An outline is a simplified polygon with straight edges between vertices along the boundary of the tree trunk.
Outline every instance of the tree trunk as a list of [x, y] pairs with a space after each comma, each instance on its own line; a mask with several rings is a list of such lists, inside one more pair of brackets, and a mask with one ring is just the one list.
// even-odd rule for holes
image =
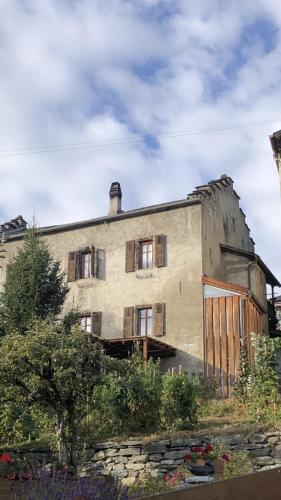
[[71, 405], [68, 409], [68, 418], [69, 434], [70, 440], [69, 447], [69, 451], [68, 464], [75, 467], [77, 462], [77, 424], [74, 407]]
[[65, 430], [64, 413], [63, 411], [58, 411], [57, 414], [56, 418], [57, 422], [56, 427], [56, 433], [58, 450], [59, 458], [59, 462], [62, 464], [67, 464], [68, 462], [67, 457], [68, 453], [67, 452], [67, 446], [65, 434]]

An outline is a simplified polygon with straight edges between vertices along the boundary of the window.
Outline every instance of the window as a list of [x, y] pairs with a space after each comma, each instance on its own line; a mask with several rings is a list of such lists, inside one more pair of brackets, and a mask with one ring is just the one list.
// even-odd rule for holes
[[92, 332], [92, 319], [91, 315], [80, 316], [80, 323], [81, 327], [85, 332], [90, 333]]
[[80, 323], [81, 327], [85, 332], [90, 333], [94, 335], [99, 337], [101, 336], [102, 316], [102, 312], [95, 312], [89, 313], [87, 312], [80, 316]]
[[151, 269], [152, 267], [152, 240], [148, 240], [150, 241], [145, 241], [141, 242], [140, 247], [141, 267], [143, 269]]
[[139, 269], [152, 269], [154, 266], [159, 268], [167, 266], [167, 236], [163, 235], [157, 235], [148, 239], [132, 240], [126, 242], [125, 265], [125, 273], [133, 272]]
[[91, 252], [83, 252], [81, 255], [81, 271], [82, 278], [87, 278], [91, 277]]
[[139, 309], [138, 312], [138, 334], [142, 336], [148, 336], [152, 335], [152, 309], [150, 306], [149, 308]]

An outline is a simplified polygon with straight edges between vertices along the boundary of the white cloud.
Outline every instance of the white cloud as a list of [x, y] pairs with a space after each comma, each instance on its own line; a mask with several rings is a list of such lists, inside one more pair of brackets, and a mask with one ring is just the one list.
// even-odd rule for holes
[[233, 178], [260, 254], [276, 273], [281, 275], [280, 258], [280, 203], [277, 174], [267, 136], [281, 126], [279, 107], [281, 90], [280, 35], [281, 20], [279, 2], [272, 0], [249, 0], [243, 4], [243, 12], [237, 1], [222, 2], [218, 0], [175, 0], [171, 8], [171, 2], [158, 0], [129, 1], [89, 0], [51, 0], [0, 0], [0, 130], [0, 149], [115, 139], [143, 134], [175, 132], [275, 118], [280, 119], [276, 124], [208, 134], [186, 136], [159, 140], [159, 148], [150, 148], [148, 143], [134, 142], [117, 146], [24, 156], [0, 157], [1, 192], [0, 213], [8, 219], [22, 212], [30, 221], [35, 205], [37, 218], [42, 225], [64, 222], [97, 216], [107, 212], [109, 184], [118, 179], [122, 184], [124, 205], [128, 208], [184, 197], [196, 185], [227, 172]]

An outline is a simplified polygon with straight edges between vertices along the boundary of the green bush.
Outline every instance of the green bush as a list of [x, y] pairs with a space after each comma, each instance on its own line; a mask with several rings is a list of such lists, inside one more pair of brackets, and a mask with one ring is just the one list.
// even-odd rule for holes
[[228, 452], [229, 457], [229, 461], [225, 462], [224, 473], [224, 479], [229, 479], [233, 477], [236, 477], [248, 474], [252, 471], [252, 465], [250, 457], [248, 453], [243, 451], [239, 452]]
[[155, 362], [151, 359], [144, 365], [141, 355], [137, 352], [129, 361], [120, 362], [115, 371], [105, 376], [102, 385], [95, 391], [94, 400], [100, 412], [105, 431], [109, 429], [113, 432], [146, 432], [155, 430], [159, 424], [159, 420], [161, 388], [161, 376], [159, 366], [159, 362]]
[[172, 375], [166, 373], [163, 377], [163, 383], [161, 399], [161, 422], [164, 427], [173, 430], [177, 430], [193, 428], [198, 423], [198, 417], [197, 390], [186, 374]]

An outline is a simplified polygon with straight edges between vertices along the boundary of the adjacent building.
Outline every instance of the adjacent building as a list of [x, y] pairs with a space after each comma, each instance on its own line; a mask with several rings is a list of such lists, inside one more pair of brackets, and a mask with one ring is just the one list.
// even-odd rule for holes
[[[251, 353], [249, 337], [252, 332], [267, 335], [272, 327], [270, 322], [266, 288], [269, 284], [273, 292], [280, 283], [263, 261], [255, 252], [255, 246], [231, 178], [224, 174], [221, 178], [198, 187], [184, 199], [172, 202], [126, 211], [122, 211], [122, 192], [118, 181], [112, 184], [109, 194], [109, 212], [106, 216], [73, 223], [40, 228], [40, 233], [46, 238], [55, 257], [60, 260], [70, 286], [70, 291], [65, 303], [65, 312], [75, 305], [79, 307], [82, 327], [103, 342], [106, 349], [112, 356], [127, 357], [139, 343], [145, 359], [150, 356], [160, 357], [163, 369], [182, 367], [190, 373], [203, 373], [209, 381], [216, 380], [226, 395], [230, 394], [239, 370], [240, 348], [243, 342], [247, 344]], [[1, 226], [1, 234], [7, 256], [12, 256], [17, 250], [26, 231], [26, 224], [20, 216]], [[5, 266], [0, 271], [0, 284], [5, 282]]]
[[281, 130], [279, 130], [271, 135], [270, 138], [273, 154], [276, 164], [279, 175], [280, 183], [280, 191], [281, 189]]

